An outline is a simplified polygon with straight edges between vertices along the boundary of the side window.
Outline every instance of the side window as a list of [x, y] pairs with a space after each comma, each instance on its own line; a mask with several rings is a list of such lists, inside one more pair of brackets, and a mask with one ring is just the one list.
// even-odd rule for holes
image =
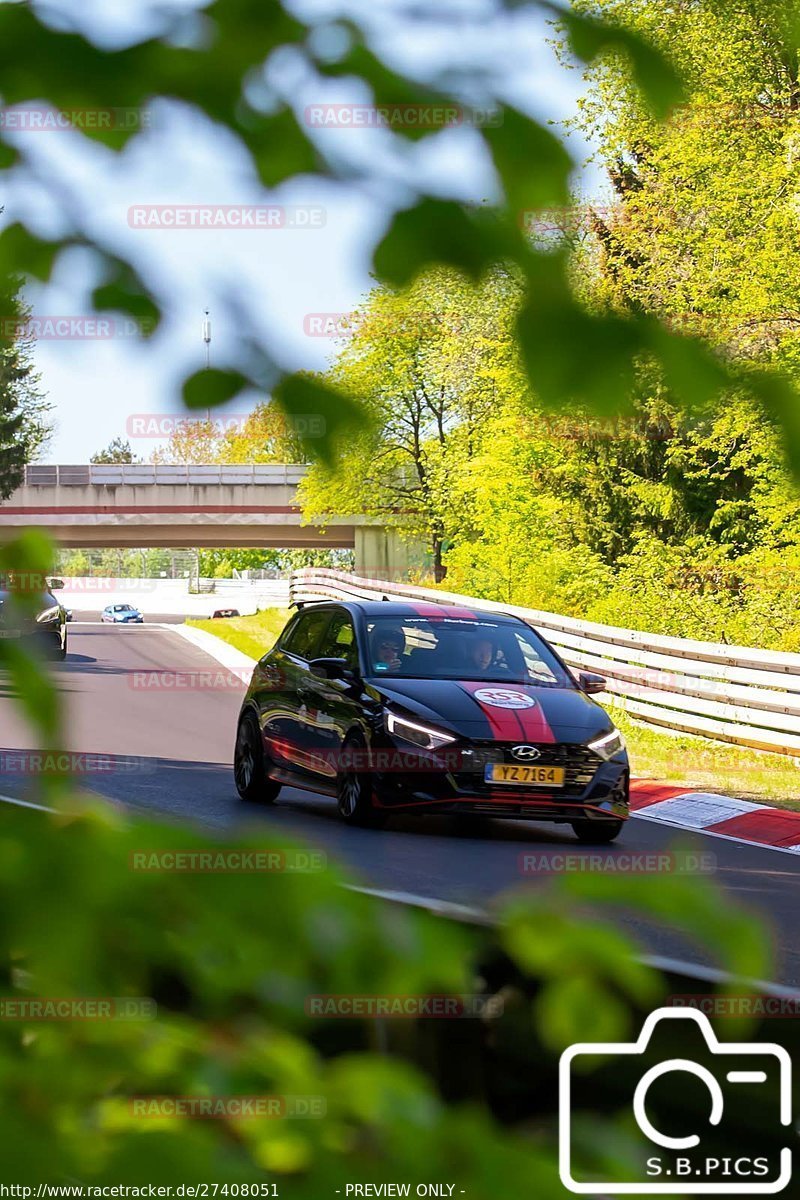
[[281, 633], [276, 643], [276, 647], [281, 650], [288, 650], [302, 614], [298, 613], [294, 614]]
[[283, 649], [296, 656], [306, 660], [319, 656], [318, 645], [321, 636], [330, 619], [331, 614], [329, 609], [321, 610], [317, 609], [301, 613], [296, 623], [291, 630], [286, 640], [282, 645]]
[[357, 666], [357, 650], [354, 627], [349, 614], [343, 610], [337, 610], [334, 614], [318, 648], [316, 653], [318, 657], [344, 658], [352, 669]]

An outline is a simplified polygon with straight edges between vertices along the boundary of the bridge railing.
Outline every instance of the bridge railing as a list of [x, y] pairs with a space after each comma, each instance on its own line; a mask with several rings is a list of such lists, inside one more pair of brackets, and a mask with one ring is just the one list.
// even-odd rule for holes
[[182, 485], [295, 485], [301, 481], [307, 468], [300, 464], [104, 464], [58, 465], [37, 464], [25, 468], [25, 485], [31, 487], [89, 486]]
[[597, 672], [607, 677], [606, 699], [627, 710], [634, 718], [652, 725], [756, 749], [800, 757], [800, 654], [780, 652], [651, 634], [418, 586], [366, 578], [322, 568], [308, 568], [293, 572], [289, 597], [292, 604], [329, 599], [408, 599], [517, 615], [542, 633], [571, 668]]

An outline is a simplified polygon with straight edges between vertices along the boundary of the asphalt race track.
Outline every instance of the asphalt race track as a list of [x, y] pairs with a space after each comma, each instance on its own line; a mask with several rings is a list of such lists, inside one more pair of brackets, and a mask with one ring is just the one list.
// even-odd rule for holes
[[[164, 629], [72, 623], [68, 660], [53, 667], [65, 705], [68, 731], [65, 751], [136, 757], [140, 770], [87, 774], [81, 786], [133, 809], [225, 831], [226, 841], [245, 823], [262, 827], [273, 837], [305, 841], [348, 866], [354, 881], [365, 886], [486, 909], [507, 889], [548, 887], [546, 878], [531, 879], [520, 872], [520, 854], [532, 850], [568, 850], [580, 856], [597, 852], [576, 842], [569, 828], [494, 819], [466, 829], [449, 817], [397, 817], [382, 831], [350, 829], [339, 823], [333, 800], [292, 789], [284, 792], [276, 806], [243, 806], [233, 787], [231, 764], [236, 718], [244, 685], [173, 688], [172, 672], [225, 674], [222, 667], [176, 634]], [[796, 856], [698, 834], [686, 834], [634, 817], [615, 845], [603, 849], [604, 854], [663, 851], [675, 845], [717, 855], [717, 878], [736, 900], [761, 912], [773, 930], [778, 964], [776, 982], [800, 988], [800, 878]], [[714, 966], [698, 948], [686, 942], [677, 930], [650, 926], [633, 914], [620, 914], [617, 918], [648, 952]], [[35, 749], [33, 738], [20, 718], [7, 684], [0, 678], [0, 753]], [[0, 789], [3, 799], [36, 799], [25, 771], [2, 771]]]

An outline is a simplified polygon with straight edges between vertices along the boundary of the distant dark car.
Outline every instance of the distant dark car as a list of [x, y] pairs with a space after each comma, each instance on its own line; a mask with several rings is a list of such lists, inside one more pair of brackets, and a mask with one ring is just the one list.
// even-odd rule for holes
[[546, 641], [520, 618], [427, 603], [357, 601], [307, 605], [290, 620], [277, 643], [256, 665], [239, 717], [234, 759], [235, 784], [242, 799], [273, 801], [284, 784], [336, 796], [341, 817], [352, 824], [378, 824], [391, 812], [476, 814], [570, 824], [580, 840], [605, 844], [617, 836], [629, 814], [629, 765], [623, 738], [604, 709], [588, 693], [604, 691], [605, 679], [582, 672], [577, 680]]
[[132, 605], [126, 603], [108, 604], [101, 614], [101, 622], [121, 624], [126, 623], [143, 623], [144, 618], [141, 612]]
[[62, 660], [66, 657], [68, 640], [66, 610], [49, 590], [38, 592], [35, 599], [34, 615], [28, 610], [24, 614], [16, 607], [13, 588], [6, 590], [7, 582], [0, 586], [0, 639], [25, 639], [42, 647], [47, 655]]
[[217, 618], [228, 618], [239, 617], [240, 615], [239, 611], [234, 608], [222, 608], [215, 610], [212, 614], [212, 619]]

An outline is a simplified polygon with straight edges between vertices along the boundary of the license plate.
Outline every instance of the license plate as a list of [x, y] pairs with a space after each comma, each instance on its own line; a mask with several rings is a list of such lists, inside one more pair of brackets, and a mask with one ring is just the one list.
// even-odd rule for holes
[[510, 764], [488, 764], [485, 769], [485, 781], [494, 783], [529, 786], [563, 787], [565, 779], [565, 769], [553, 767]]
[[14, 639], [22, 637], [21, 631], [17, 630], [13, 630], [0, 629], [0, 638], [10, 639]]

